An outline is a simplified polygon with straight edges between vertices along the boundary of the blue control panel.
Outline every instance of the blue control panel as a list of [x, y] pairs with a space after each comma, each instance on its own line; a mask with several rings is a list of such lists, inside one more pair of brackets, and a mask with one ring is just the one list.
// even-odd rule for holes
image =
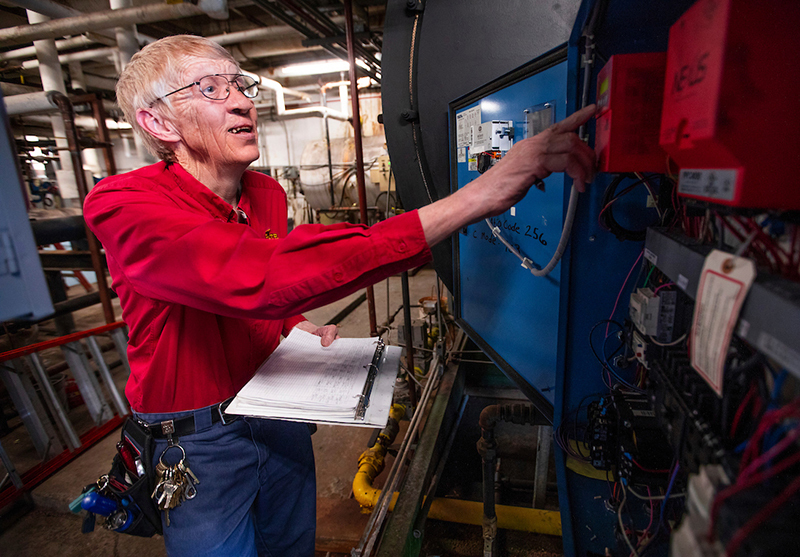
[[[481, 221], [462, 230], [457, 236], [455, 276], [459, 317], [472, 337], [512, 379], [526, 383], [539, 394], [539, 402], [553, 407], [557, 364], [560, 291], [562, 287], [561, 264], [546, 277], [535, 277], [494, 234], [487, 222]], [[565, 57], [542, 68], [531, 68], [531, 74], [507, 85], [501, 82], [498, 89], [476, 99], [466, 98], [451, 105], [451, 153], [456, 187], [461, 188], [480, 175], [478, 168], [497, 160], [510, 146], [509, 135], [516, 142], [533, 135], [566, 116], [567, 63]], [[566, 203], [572, 181], [562, 173], [550, 175], [539, 188], [533, 188], [522, 201], [505, 213], [489, 220], [511, 245], [540, 268], [548, 263], [556, 249], [561, 234]], [[491, 160], [486, 150], [493, 151], [495, 158]]]

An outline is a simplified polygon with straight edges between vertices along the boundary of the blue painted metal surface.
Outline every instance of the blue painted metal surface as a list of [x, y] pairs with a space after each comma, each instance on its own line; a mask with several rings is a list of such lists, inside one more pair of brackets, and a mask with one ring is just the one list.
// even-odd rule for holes
[[[487, 343], [523, 379], [536, 389], [553, 405], [554, 399], [559, 311], [560, 267], [556, 267], [551, 276], [545, 279], [537, 278], [520, 265], [520, 261], [492, 235], [491, 228], [484, 222], [479, 222], [462, 231], [457, 240], [458, 260], [456, 275], [460, 290], [460, 317], [469, 324], [481, 342]], [[534, 190], [515, 207], [492, 220], [506, 238], [537, 264], [544, 265], [549, 261], [558, 243], [563, 223], [565, 191], [572, 183], [560, 172], [545, 179], [545, 191]], [[457, 110], [457, 115], [480, 106], [482, 123], [493, 120], [513, 120], [516, 140], [524, 138], [525, 109], [546, 103], [552, 103], [556, 120], [564, 119], [566, 112], [566, 60]], [[476, 170], [469, 170], [469, 162], [457, 162], [457, 187], [462, 187], [480, 175]]]
[[[589, 348], [589, 334], [595, 324], [611, 317], [620, 321], [627, 315], [629, 295], [635, 286], [641, 286], [638, 258], [643, 249], [643, 242], [621, 242], [598, 224], [604, 191], [614, 176], [601, 174], [580, 198], [570, 244], [561, 263], [547, 279], [533, 277], [501, 244], [491, 242], [491, 232], [485, 223], [477, 223], [458, 235], [455, 251], [457, 311], [465, 330], [530, 397], [531, 393], [552, 404], [556, 426], [566, 419], [585, 421], [585, 407], [594, 395], [608, 392], [601, 379], [601, 367]], [[595, 2], [585, 0], [579, 10], [567, 50], [567, 61], [510, 84], [483, 88], [484, 96], [451, 103], [451, 119], [472, 107], [481, 106], [482, 123], [492, 119], [513, 120], [519, 138], [522, 109], [544, 102], [555, 101], [557, 121], [578, 109], [582, 82], [582, 30]], [[604, 505], [610, 494], [607, 482], [582, 477], [567, 469], [565, 455], [558, 449], [556, 461], [565, 556], [604, 555], [607, 547], [617, 555], [616, 515]], [[689, 0], [656, 0], [646, 3], [634, 0], [610, 0], [595, 32], [597, 58], [590, 79], [592, 103], [597, 73], [612, 54], [666, 50], [670, 25], [693, 3]], [[548, 177], [545, 194], [534, 190], [514, 210], [496, 219], [504, 228], [503, 233], [541, 266], [549, 260], [559, 237], [571, 181], [562, 174]], [[655, 221], [655, 210], [645, 208], [646, 191], [637, 189], [614, 205], [622, 224], [637, 229]], [[477, 176], [464, 161], [450, 163], [458, 188]], [[547, 247], [523, 235], [524, 230], [544, 230]], [[596, 330], [595, 345], [603, 343], [603, 333]], [[593, 144], [593, 123], [589, 123], [590, 144]], [[664, 554], [661, 546], [648, 554]], [[451, 158], [457, 155], [451, 140]], [[629, 272], [630, 280], [622, 287]]]
[[27, 211], [22, 192], [22, 180], [17, 169], [15, 149], [9, 126], [4, 103], [0, 93], [0, 125], [4, 126], [4, 131], [0, 132], [0, 166], [5, 169], [6, 175], [0, 184], [0, 191], [3, 201], [0, 205], [0, 321], [18, 318], [35, 319], [52, 314], [53, 309], [35, 242], [28, 220]]
[[[588, 336], [594, 324], [610, 317], [618, 295], [619, 303], [613, 314], [614, 319], [621, 320], [627, 315], [629, 294], [637, 284], [638, 265], [634, 269], [624, 290], [621, 286], [643, 248], [643, 242], [620, 242], [609, 232], [600, 228], [597, 218], [601, 209], [602, 193], [614, 176], [600, 174], [580, 201], [568, 255], [561, 264], [570, 277], [568, 288], [562, 288], [561, 305], [565, 313], [559, 333], [559, 356], [555, 408], [555, 423], [560, 424], [566, 418], [573, 420], [577, 410], [581, 421], [585, 421], [585, 408], [578, 407], [589, 394], [608, 392], [599, 375], [601, 368], [589, 349]], [[595, 32], [597, 58], [590, 80], [590, 103], [596, 98], [594, 90], [598, 72], [610, 56], [617, 53], [666, 51], [669, 27], [693, 2], [689, 0], [652, 0], [646, 3], [635, 0], [610, 0]], [[565, 556], [604, 555], [607, 547], [615, 554], [621, 554], [615, 538], [616, 514], [606, 509], [605, 502], [610, 496], [608, 483], [583, 477], [567, 469], [565, 454], [557, 449], [556, 462]], [[579, 104], [583, 70], [581, 66], [582, 48], [581, 34], [595, 1], [584, 0], [577, 16], [568, 50], [568, 112], [574, 112]], [[650, 556], [665, 555], [665, 546], [649, 552]], [[628, 206], [641, 205], [641, 197], [627, 199]], [[593, 126], [590, 126], [590, 144], [593, 144]], [[597, 332], [596, 341], [602, 342], [603, 335]], [[653, 210], [637, 212], [648, 213], [652, 219]], [[625, 206], [620, 206], [620, 213], [625, 213]]]

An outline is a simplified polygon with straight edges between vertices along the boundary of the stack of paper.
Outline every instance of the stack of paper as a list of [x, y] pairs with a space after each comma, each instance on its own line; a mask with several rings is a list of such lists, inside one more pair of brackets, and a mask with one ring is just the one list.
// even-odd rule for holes
[[381, 426], [386, 424], [395, 379], [399, 366], [399, 347], [386, 347], [379, 366], [380, 371], [373, 386], [365, 420], [355, 420], [355, 413], [368, 373], [367, 368], [375, 355], [376, 338], [346, 338], [335, 340], [330, 347], [322, 347], [319, 337], [295, 328], [257, 371], [253, 378], [237, 395], [227, 409], [226, 413], [276, 418], [297, 421], [341, 423], [352, 425]]

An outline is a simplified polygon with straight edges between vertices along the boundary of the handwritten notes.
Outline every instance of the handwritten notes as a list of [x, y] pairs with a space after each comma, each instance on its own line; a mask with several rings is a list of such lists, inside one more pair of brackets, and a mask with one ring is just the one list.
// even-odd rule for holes
[[[259, 368], [252, 379], [241, 390], [227, 409], [227, 413], [268, 417], [299, 421], [320, 422], [352, 422], [361, 392], [367, 376], [367, 365], [371, 363], [376, 347], [375, 338], [345, 338], [336, 340], [330, 347], [322, 347], [319, 337], [295, 328], [291, 333]], [[387, 347], [394, 350], [386, 351], [380, 367], [386, 371], [378, 376], [388, 376], [388, 402], [385, 402], [386, 381], [372, 388], [379, 399], [371, 398], [371, 405], [385, 406], [387, 417], [394, 380], [399, 364], [399, 347]], [[388, 357], [394, 358], [396, 350], [398, 360], [384, 365]], [[380, 426], [381, 417], [376, 418]]]

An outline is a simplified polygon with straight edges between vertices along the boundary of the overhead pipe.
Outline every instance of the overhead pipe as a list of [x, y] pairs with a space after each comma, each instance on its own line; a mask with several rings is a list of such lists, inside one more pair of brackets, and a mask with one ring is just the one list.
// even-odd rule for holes
[[200, 15], [205, 13], [201, 8], [189, 3], [178, 4], [155, 4], [86, 14], [29, 25], [16, 26], [0, 30], [0, 46], [8, 46], [43, 39], [50, 39], [67, 35], [80, 34], [89, 29], [106, 29], [140, 23], [149, 23]]
[[[85, 47], [92, 47], [100, 42], [92, 38], [87, 34], [78, 36], [56, 41], [56, 49], [59, 51]], [[4, 52], [0, 52], [0, 61], [20, 60], [28, 58], [34, 58], [36, 55], [35, 47], [32, 46]]]
[[[118, 49], [111, 47], [102, 48], [58, 55], [58, 62], [63, 65], [73, 62], [79, 62], [91, 60], [104, 59], [112, 58], [118, 53]], [[32, 70], [40, 67], [40, 63], [38, 59], [36, 60], [28, 60], [21, 63], [22, 70]]]
[[[357, 185], [361, 223], [365, 225], [369, 224], [368, 220], [366, 194], [365, 179], [363, 164], [363, 147], [362, 142], [356, 67], [353, 22], [352, 0], [343, 0], [345, 11], [345, 16], [347, 47], [349, 65], [352, 112], [352, 122], [354, 134]], [[377, 336], [377, 326], [375, 308], [374, 290], [372, 286], [367, 286], [367, 295], [370, 329], [370, 336]]]
[[[345, 121], [349, 119], [347, 115], [341, 112], [322, 106], [316, 106], [291, 109], [286, 109], [284, 96], [289, 91], [278, 82], [264, 77], [258, 76], [260, 79], [260, 88], [271, 90], [275, 93], [275, 98], [276, 120], [287, 120], [304, 118], [309, 117], [326, 117], [338, 120]], [[292, 91], [294, 95], [310, 101], [310, 96], [305, 93], [297, 91]], [[262, 108], [266, 108], [262, 105], [256, 105], [257, 109]]]
[[40, 92], [22, 94], [4, 97], [6, 111], [9, 116], [14, 116], [46, 112], [52, 112], [58, 108], [52, 97], [53, 91], [42, 91]]

